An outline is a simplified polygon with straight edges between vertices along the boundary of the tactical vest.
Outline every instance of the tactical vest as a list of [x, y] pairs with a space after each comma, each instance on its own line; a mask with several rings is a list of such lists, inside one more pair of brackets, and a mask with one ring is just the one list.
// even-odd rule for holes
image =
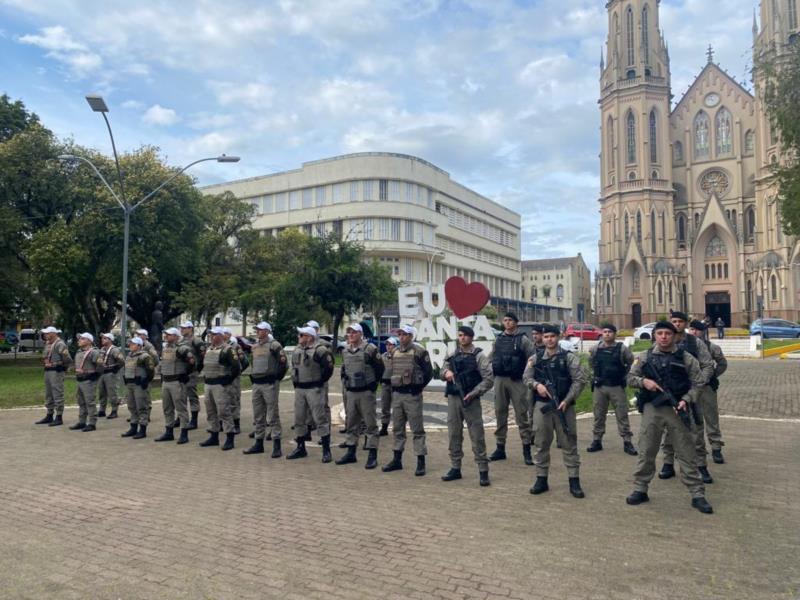
[[272, 383], [282, 378], [285, 373], [281, 373], [282, 366], [279, 359], [281, 349], [279, 344], [273, 340], [265, 343], [258, 343], [252, 346], [251, 350], [252, 360], [251, 379], [253, 383]]
[[556, 393], [556, 399], [559, 403], [566, 397], [572, 384], [572, 380], [567, 359], [568, 353], [560, 349], [557, 353], [550, 357], [544, 355], [538, 358], [534, 367], [534, 379], [538, 382], [554, 386]]
[[695, 358], [699, 360], [698, 342], [696, 336], [684, 333], [683, 339], [677, 344], [677, 348], [685, 350], [691, 354]]
[[47, 344], [44, 349], [44, 356], [52, 363], [52, 367], [47, 367], [46, 370], [64, 371], [66, 367], [65, 367], [62, 354], [61, 353], [66, 344], [60, 338], [51, 344]]
[[600, 386], [619, 387], [624, 387], [625, 383], [625, 368], [622, 362], [622, 351], [623, 343], [617, 342], [610, 348], [602, 345], [598, 345], [592, 360], [592, 365], [595, 377], [597, 381], [596, 385]]
[[503, 333], [496, 338], [492, 358], [492, 367], [495, 376], [500, 376], [509, 377], [513, 379], [520, 379], [525, 369], [527, 360], [522, 347], [522, 341], [525, 335], [521, 333], [510, 335]]
[[[642, 375], [647, 378], [655, 380], [662, 387], [669, 390], [678, 402], [691, 389], [692, 384], [689, 372], [684, 363], [684, 349], [678, 349], [673, 353], [654, 353], [651, 347], [647, 352], [644, 365], [642, 367]], [[661, 394], [657, 391], [653, 392], [643, 388], [637, 392], [637, 398], [640, 405], [656, 400]]]
[[293, 382], [296, 386], [309, 388], [323, 385], [323, 376], [322, 367], [316, 356], [317, 349], [321, 344], [317, 342], [312, 345], [304, 348], [298, 345], [295, 350], [292, 356], [293, 376]]
[[113, 345], [106, 347], [102, 347], [100, 350], [100, 357], [106, 373], [112, 373], [116, 374], [120, 368], [115, 358], [117, 354], [118, 348]]
[[345, 370], [346, 384], [347, 391], [363, 391], [369, 389], [374, 389], [377, 382], [376, 372], [373, 365], [367, 363], [366, 350], [369, 346], [367, 342], [362, 342], [361, 345], [353, 350], [349, 346], [343, 350], [343, 362]]
[[143, 358], [144, 351], [142, 350], [130, 353], [126, 358], [124, 369], [124, 377], [125, 383], [133, 383], [137, 378], [143, 381], [147, 380], [148, 375], [147, 371], [142, 363], [141, 358]]
[[149, 354], [153, 359], [155, 365], [159, 365], [160, 359], [158, 353], [153, 344], [148, 340], [144, 340], [143, 350]]
[[392, 388], [410, 388], [414, 386], [422, 386], [424, 382], [424, 372], [416, 360], [420, 347], [412, 343], [409, 347], [404, 350], [400, 347], [395, 348], [392, 355], [392, 374], [390, 380]]
[[100, 372], [97, 365], [98, 351], [91, 347], [87, 350], [80, 350], [76, 353], [75, 360], [75, 367], [83, 370], [82, 374], [76, 374], [76, 381], [95, 380], [99, 378]]
[[544, 354], [546, 348], [544, 344], [540, 345], [536, 345], [535, 348], [537, 359], [542, 357]]
[[209, 346], [206, 350], [204, 361], [203, 375], [206, 382], [213, 385], [222, 383], [220, 380], [231, 375], [231, 370], [229, 366], [221, 363], [222, 354], [227, 348], [226, 344], [216, 348]]
[[391, 354], [387, 351], [382, 355], [382, 359], [384, 366], [384, 371], [382, 377], [382, 383], [391, 383], [392, 367], [392, 363]]
[[167, 382], [179, 380], [183, 376], [188, 374], [189, 370], [189, 366], [186, 361], [182, 360], [178, 355], [178, 350], [182, 345], [180, 342], [176, 345], [166, 345], [162, 348], [161, 369], [162, 379]]
[[[450, 369], [454, 372], [456, 381], [460, 387], [463, 394], [466, 395], [476, 388], [480, 384], [483, 379], [478, 365], [478, 356], [482, 349], [478, 348], [473, 352], [465, 352], [458, 350], [455, 353], [449, 360]], [[446, 390], [446, 394], [453, 395], [458, 395], [453, 383], [447, 381]]]

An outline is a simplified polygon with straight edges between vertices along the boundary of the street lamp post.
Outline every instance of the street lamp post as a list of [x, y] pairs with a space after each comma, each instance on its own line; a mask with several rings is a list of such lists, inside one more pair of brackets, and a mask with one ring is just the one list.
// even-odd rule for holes
[[107, 126], [112, 145], [116, 168], [119, 181], [120, 194], [118, 196], [111, 186], [96, 166], [87, 158], [69, 154], [60, 155], [58, 160], [67, 161], [82, 161], [89, 165], [108, 190], [123, 211], [124, 217], [123, 250], [123, 271], [120, 330], [121, 334], [121, 344], [124, 348], [127, 334], [127, 308], [130, 217], [134, 210], [153, 196], [173, 180], [191, 167], [199, 163], [209, 161], [216, 161], [222, 163], [235, 163], [241, 159], [236, 156], [228, 156], [224, 154], [214, 157], [203, 158], [190, 163], [174, 173], [153, 190], [133, 205], [127, 201], [124, 191], [124, 180], [112, 131], [106, 114], [109, 110], [103, 98], [97, 95], [87, 95], [86, 99], [93, 111], [101, 113]]

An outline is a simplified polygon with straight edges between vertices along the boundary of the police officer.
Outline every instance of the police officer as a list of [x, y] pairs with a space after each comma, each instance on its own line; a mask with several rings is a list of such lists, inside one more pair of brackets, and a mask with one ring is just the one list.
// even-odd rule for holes
[[240, 424], [241, 408], [241, 373], [249, 367], [249, 361], [246, 354], [235, 336], [232, 335], [232, 331], [225, 326], [223, 329], [225, 342], [233, 347], [240, 364], [240, 373], [234, 378], [230, 388], [232, 407], [232, 415], [234, 423], [234, 434], [241, 434]]
[[208, 425], [209, 437], [198, 445], [202, 447], [219, 446], [219, 433], [221, 427], [226, 435], [226, 440], [221, 449], [225, 451], [234, 449], [234, 428], [231, 386], [233, 381], [240, 372], [240, 363], [234, 348], [224, 340], [224, 330], [220, 327], [213, 327], [211, 331], [211, 343], [206, 349], [203, 361], [203, 372], [205, 383], [205, 403]]
[[[687, 334], [686, 329], [689, 319], [685, 313], [678, 311], [671, 311], [670, 321], [676, 329], [675, 343], [678, 348], [686, 351], [698, 360], [704, 385], [710, 381], [714, 371], [714, 362], [705, 344], [694, 336]], [[659, 479], [668, 479], [675, 476], [674, 464], [675, 456], [670, 430], [666, 430], [662, 446], [664, 457], [664, 463], [659, 474]], [[702, 418], [699, 412], [699, 406], [694, 401], [690, 408], [696, 422]], [[712, 483], [710, 476], [703, 475], [705, 483]]]
[[661, 321], [656, 323], [653, 333], [656, 343], [646, 353], [635, 360], [627, 379], [628, 385], [638, 389], [637, 398], [639, 410], [642, 414], [639, 444], [640, 451], [637, 468], [634, 474], [634, 490], [625, 501], [632, 506], [649, 501], [648, 488], [655, 474], [655, 461], [664, 428], [670, 432], [681, 473], [681, 479], [692, 495], [692, 506], [703, 513], [712, 513], [713, 509], [706, 500], [704, 486], [696, 464], [695, 440], [687, 413], [691, 404], [705, 381], [698, 362], [687, 350], [678, 348], [675, 342], [676, 328], [671, 322]]
[[142, 328], [143, 329], [137, 329], [136, 334], [143, 342], [143, 349], [153, 358], [154, 365], [158, 365], [160, 361], [160, 358], [157, 350], [153, 344], [149, 340], [149, 334], [147, 330]]
[[[321, 328], [319, 323], [315, 320], [309, 320], [303, 327], [312, 327], [316, 333], [318, 343], [328, 349], [335, 357], [335, 350], [331, 342], [324, 339], [320, 338], [320, 332]], [[323, 392], [325, 399], [325, 409], [328, 422], [332, 424], [329, 396], [329, 381], [326, 381], [323, 387]], [[317, 424], [314, 419], [313, 413], [309, 410], [307, 420], [308, 430], [306, 436], [306, 441], [311, 441], [311, 431], [317, 430]], [[346, 402], [345, 398], [346, 390], [342, 389], [342, 403], [346, 411]], [[346, 428], [341, 428], [339, 433], [346, 434]], [[344, 447], [347, 445], [343, 443], [339, 447]]]
[[376, 390], [384, 369], [384, 365], [378, 348], [373, 344], [363, 339], [363, 329], [359, 323], [348, 325], [346, 332], [348, 343], [342, 354], [343, 362], [341, 373], [343, 388], [346, 392], [346, 425], [347, 433], [346, 444], [347, 452], [335, 463], [341, 465], [356, 462], [356, 449], [362, 428], [366, 428], [366, 438], [365, 449], [369, 450], [365, 469], [373, 469], [377, 466], [378, 430], [376, 415]]
[[611, 323], [602, 323], [602, 340], [590, 352], [590, 361], [593, 371], [592, 383], [594, 416], [593, 440], [586, 452], [595, 452], [603, 450], [602, 439], [604, 434], [609, 403], [613, 402], [619, 435], [623, 438], [623, 449], [626, 454], [634, 456], [638, 454], [632, 443], [632, 435], [628, 415], [628, 402], [625, 390], [626, 378], [634, 359], [633, 354], [622, 342], [616, 341], [617, 327]]
[[[99, 382], [99, 398], [100, 404], [98, 417], [105, 417], [110, 420], [118, 417], [119, 400], [117, 387], [119, 383], [119, 373], [124, 366], [125, 358], [122, 350], [114, 345], [114, 334], [109, 332], [101, 334], [100, 358], [103, 367]], [[106, 415], [106, 406], [110, 404], [110, 412]]]
[[382, 467], [383, 473], [402, 469], [402, 457], [406, 440], [405, 425], [408, 421], [413, 437], [414, 451], [417, 457], [417, 466], [414, 475], [421, 476], [425, 475], [426, 469], [425, 457], [427, 453], [423, 416], [423, 406], [422, 391], [432, 378], [433, 370], [428, 351], [413, 341], [416, 331], [411, 325], [404, 325], [398, 332], [399, 344], [392, 353], [392, 426], [394, 441], [393, 460]]
[[448, 431], [451, 468], [442, 478], [443, 482], [462, 479], [461, 466], [463, 455], [463, 425], [466, 421], [475, 462], [478, 466], [480, 487], [490, 485], [483, 420], [480, 397], [492, 388], [493, 378], [491, 363], [485, 353], [473, 345], [474, 331], [470, 326], [461, 326], [458, 330], [458, 346], [454, 352], [446, 357], [443, 365], [442, 378], [447, 382], [446, 393], [448, 404]]
[[194, 370], [195, 362], [194, 354], [189, 344], [182, 338], [178, 329], [174, 328], [169, 328], [164, 331], [164, 340], [162, 351], [160, 368], [162, 379], [162, 406], [165, 418], [165, 432], [154, 441], [158, 442], [174, 441], [174, 427], [177, 422], [180, 426], [180, 436], [177, 443], [182, 444], [188, 443], [189, 424], [190, 420], [187, 401], [185, 387], [189, 380], [189, 374]]
[[137, 336], [131, 339], [129, 343], [129, 353], [125, 360], [124, 371], [124, 382], [126, 386], [127, 404], [130, 415], [130, 429], [120, 437], [131, 437], [135, 439], [141, 439], [146, 437], [146, 432], [150, 417], [151, 405], [149, 386], [155, 375], [155, 364], [152, 354], [144, 350], [144, 340]]
[[84, 432], [96, 431], [97, 416], [96, 389], [103, 368], [100, 353], [94, 346], [94, 339], [91, 333], [85, 332], [78, 335], [78, 344], [79, 348], [74, 360], [77, 385], [76, 400], [79, 407], [79, 421], [68, 428], [71, 430], [80, 430]]
[[509, 404], [513, 404], [515, 416], [523, 446], [523, 457], [526, 465], [532, 465], [531, 448], [532, 437], [531, 424], [529, 416], [531, 409], [528, 391], [521, 379], [528, 360], [535, 352], [534, 343], [517, 328], [518, 318], [513, 312], [507, 312], [503, 319], [504, 332], [495, 339], [492, 355], [492, 363], [494, 378], [495, 408], [497, 425], [495, 431], [496, 449], [488, 458], [492, 461], [507, 459], [505, 448], [508, 429]]
[[387, 436], [391, 415], [392, 392], [391, 389], [391, 356], [394, 349], [399, 344], [398, 339], [392, 336], [387, 339], [385, 343], [386, 349], [382, 356], [384, 368], [381, 383], [381, 395], [380, 399], [381, 405], [381, 428], [379, 432], [379, 436]]
[[704, 323], [694, 319], [690, 324], [689, 332], [699, 339], [704, 341], [714, 362], [714, 372], [710, 380], [700, 391], [698, 395], [698, 403], [704, 424], [703, 426], [698, 426], [697, 437], [698, 464], [705, 483], [712, 483], [707, 467], [707, 451], [705, 441], [705, 434], [711, 446], [713, 461], [718, 464], [723, 464], [722, 447], [724, 443], [720, 432], [717, 392], [719, 385], [719, 378], [727, 369], [727, 361], [720, 347], [704, 338]]
[[51, 426], [59, 426], [63, 424], [64, 397], [63, 393], [65, 372], [72, 363], [72, 358], [69, 353], [66, 343], [59, 337], [59, 331], [55, 327], [49, 326], [40, 331], [45, 335], [46, 343], [43, 352], [46, 416], [34, 423], [39, 424], [47, 424]]
[[544, 352], [545, 348], [545, 345], [543, 341], [543, 333], [544, 329], [542, 324], [534, 323], [532, 326], [531, 335], [532, 341], [537, 354], [541, 356]]
[[279, 401], [280, 383], [288, 368], [287, 357], [281, 344], [271, 336], [272, 326], [263, 320], [256, 325], [258, 342], [251, 347], [252, 365], [250, 377], [252, 384], [252, 402], [255, 425], [254, 442], [252, 447], [243, 451], [244, 454], [259, 454], [264, 452], [264, 442], [268, 434], [273, 442], [272, 458], [278, 458], [282, 455], [281, 442], [282, 431], [279, 413]]
[[555, 436], [562, 451], [563, 459], [568, 472], [570, 494], [576, 498], [583, 498], [585, 494], [581, 488], [579, 477], [580, 460], [578, 456], [575, 401], [588, 380], [577, 356], [560, 348], [558, 344], [560, 333], [558, 326], [544, 325], [543, 330], [544, 352], [540, 357], [535, 353], [529, 358], [523, 379], [527, 388], [533, 391], [534, 413], [533, 424], [536, 453], [534, 458], [537, 474], [536, 480], [530, 491], [533, 495], [548, 491], [548, 476], [550, 464], [550, 447]]
[[186, 321], [181, 324], [181, 332], [184, 341], [189, 344], [194, 354], [195, 362], [195, 368], [189, 375], [189, 380], [185, 386], [186, 395], [188, 400], [191, 417], [188, 430], [198, 429], [198, 416], [200, 408], [200, 403], [197, 388], [199, 377], [199, 373], [203, 367], [203, 358], [205, 350], [205, 344], [202, 339], [194, 335], [194, 327], [192, 321]]
[[308, 412], [312, 413], [321, 437], [323, 463], [329, 463], [332, 459], [330, 449], [330, 420], [324, 388], [334, 371], [334, 358], [328, 347], [319, 343], [314, 327], [297, 327], [298, 343], [292, 356], [292, 377], [295, 395], [294, 411], [295, 417], [294, 431], [296, 436], [297, 447], [288, 455], [286, 459], [296, 459], [308, 456], [305, 443], [308, 432]]

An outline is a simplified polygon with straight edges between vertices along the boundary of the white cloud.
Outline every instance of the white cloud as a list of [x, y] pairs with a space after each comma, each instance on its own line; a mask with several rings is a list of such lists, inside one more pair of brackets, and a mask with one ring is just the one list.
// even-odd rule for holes
[[63, 26], [42, 27], [39, 34], [28, 34], [19, 37], [19, 41], [24, 44], [33, 45], [49, 51], [47, 56], [55, 59], [68, 66], [73, 73], [80, 77], [84, 77], [100, 68], [103, 62], [100, 56], [88, 50], [87, 46], [74, 40], [69, 32]]
[[180, 119], [174, 109], [166, 108], [156, 104], [146, 110], [142, 117], [142, 121], [147, 124], [153, 125], [168, 126], [177, 123]]
[[274, 94], [273, 89], [262, 83], [251, 82], [247, 83], [239, 83], [215, 81], [208, 84], [216, 96], [218, 103], [224, 106], [227, 106], [236, 104], [255, 109], [264, 109], [269, 107], [272, 101]]
[[137, 100], [128, 100], [121, 104], [122, 108], [133, 110], [138, 110], [144, 108], [145, 104]]

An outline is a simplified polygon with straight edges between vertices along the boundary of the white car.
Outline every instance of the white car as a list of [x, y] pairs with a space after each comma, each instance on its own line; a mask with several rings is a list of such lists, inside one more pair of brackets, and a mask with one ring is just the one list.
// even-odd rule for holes
[[647, 340], [652, 339], [653, 331], [656, 324], [657, 323], [653, 322], [641, 326], [634, 330], [633, 337], [637, 340]]

